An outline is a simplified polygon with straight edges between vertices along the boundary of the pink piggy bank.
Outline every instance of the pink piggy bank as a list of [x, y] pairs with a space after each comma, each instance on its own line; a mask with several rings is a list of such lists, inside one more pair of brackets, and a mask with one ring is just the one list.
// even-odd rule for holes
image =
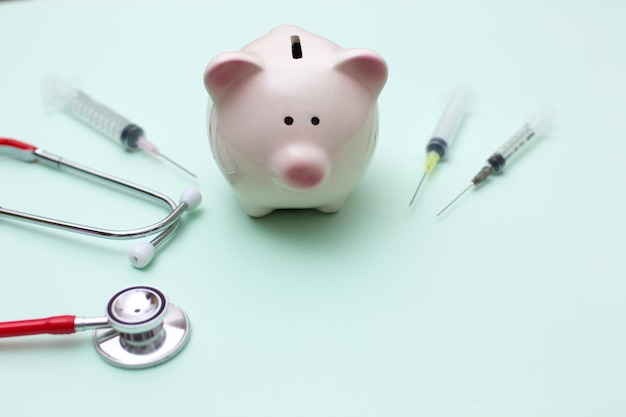
[[291, 208], [312, 208], [329, 213], [339, 211], [369, 165], [376, 144], [378, 123], [377, 99], [387, 79], [387, 65], [380, 55], [368, 49], [344, 49], [330, 41], [294, 26], [281, 26], [244, 47], [240, 51], [220, 54], [209, 63], [204, 74], [204, 83], [213, 103], [209, 120], [209, 133], [212, 152], [222, 172], [235, 190], [245, 212], [252, 217], [264, 216], [276, 209]]

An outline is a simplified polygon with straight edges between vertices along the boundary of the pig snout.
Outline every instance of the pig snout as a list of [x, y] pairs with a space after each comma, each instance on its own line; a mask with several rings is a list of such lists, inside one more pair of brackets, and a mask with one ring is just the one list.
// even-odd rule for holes
[[295, 188], [306, 189], [316, 187], [324, 178], [325, 173], [323, 167], [317, 164], [307, 163], [295, 163], [286, 170], [284, 177], [287, 183]]
[[274, 169], [279, 181], [288, 188], [301, 191], [312, 189], [320, 185], [328, 175], [329, 167], [328, 159], [325, 152], [311, 144], [294, 144], [279, 151], [274, 155], [273, 162]]

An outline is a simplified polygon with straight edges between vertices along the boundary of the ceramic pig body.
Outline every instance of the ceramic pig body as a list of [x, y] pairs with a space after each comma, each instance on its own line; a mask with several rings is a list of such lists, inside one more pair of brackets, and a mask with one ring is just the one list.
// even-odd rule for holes
[[324, 212], [335, 212], [339, 210], [364, 173], [371, 159], [377, 137], [377, 98], [387, 79], [387, 67], [382, 57], [368, 49], [343, 49], [330, 41], [293, 26], [281, 26], [238, 51], [219, 55], [210, 62], [205, 72], [204, 81], [213, 103], [210, 113], [209, 129], [212, 152], [222, 172], [234, 188], [246, 213], [255, 217], [264, 216], [275, 209], [288, 208], [314, 208]]

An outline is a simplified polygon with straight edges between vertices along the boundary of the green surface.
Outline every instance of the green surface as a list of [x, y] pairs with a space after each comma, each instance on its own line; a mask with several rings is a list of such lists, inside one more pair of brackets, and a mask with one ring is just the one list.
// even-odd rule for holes
[[[201, 415], [224, 416], [623, 416], [626, 412], [626, 296], [624, 248], [626, 200], [622, 183], [626, 177], [624, 127], [626, 104], [625, 4], [620, 1], [476, 1], [388, 2], [319, 0], [314, 2], [192, 1], [9, 1], [0, 3], [0, 135], [16, 137], [73, 160], [156, 189], [175, 199], [186, 186], [198, 185], [205, 199], [198, 212], [186, 218], [178, 234], [145, 271], [132, 268], [125, 257], [132, 242], [101, 241], [0, 219], [0, 321], [62, 314], [101, 315], [109, 296], [127, 285], [148, 284], [159, 286], [192, 317], [193, 336], [185, 350], [170, 363], [147, 371], [118, 370], [98, 358], [88, 334], [0, 340], [0, 387], [3, 416]], [[386, 58], [391, 74], [380, 99], [380, 136], [372, 165], [342, 211], [333, 216], [307, 211], [280, 211], [258, 220], [246, 217], [212, 159], [206, 133], [207, 96], [202, 83], [203, 67], [218, 53], [237, 49], [282, 23], [295, 24], [347, 47], [371, 47]], [[63, 173], [3, 158], [0, 162], [0, 206], [114, 228], [141, 226], [159, 219], [163, 210]], [[63, 114], [46, 114], [37, 87], [48, 73], [77, 78], [85, 91], [143, 126], [163, 152], [198, 174], [198, 182], [147, 156], [130, 154]], [[505, 173], [464, 197], [439, 220], [434, 215], [467, 184], [489, 155], [515, 132], [530, 115], [548, 103], [559, 112], [557, 124], [510, 165]], [[470, 84], [480, 99], [446, 156], [425, 183], [412, 208], [407, 206], [425, 161], [424, 148], [450, 90], [460, 82]]]

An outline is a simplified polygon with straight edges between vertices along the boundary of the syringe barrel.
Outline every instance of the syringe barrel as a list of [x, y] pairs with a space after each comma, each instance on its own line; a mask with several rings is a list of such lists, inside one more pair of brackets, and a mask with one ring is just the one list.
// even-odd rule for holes
[[44, 102], [48, 108], [64, 110], [106, 136], [117, 141], [121, 141], [122, 145], [129, 150], [137, 150], [136, 140], [139, 136], [143, 136], [143, 130], [124, 117], [97, 101], [65, 81], [54, 77], [50, 77], [42, 84], [42, 91]]
[[503, 145], [490, 157], [488, 161], [493, 168], [495, 172], [499, 172], [505, 164], [525, 146], [549, 128], [553, 118], [552, 111], [545, 110], [536, 114], [526, 123]]
[[453, 142], [456, 133], [472, 101], [472, 97], [469, 91], [462, 89], [457, 89], [452, 93], [442, 114], [433, 132], [430, 140], [427, 145], [427, 152], [434, 151], [443, 157], [447, 149]]

